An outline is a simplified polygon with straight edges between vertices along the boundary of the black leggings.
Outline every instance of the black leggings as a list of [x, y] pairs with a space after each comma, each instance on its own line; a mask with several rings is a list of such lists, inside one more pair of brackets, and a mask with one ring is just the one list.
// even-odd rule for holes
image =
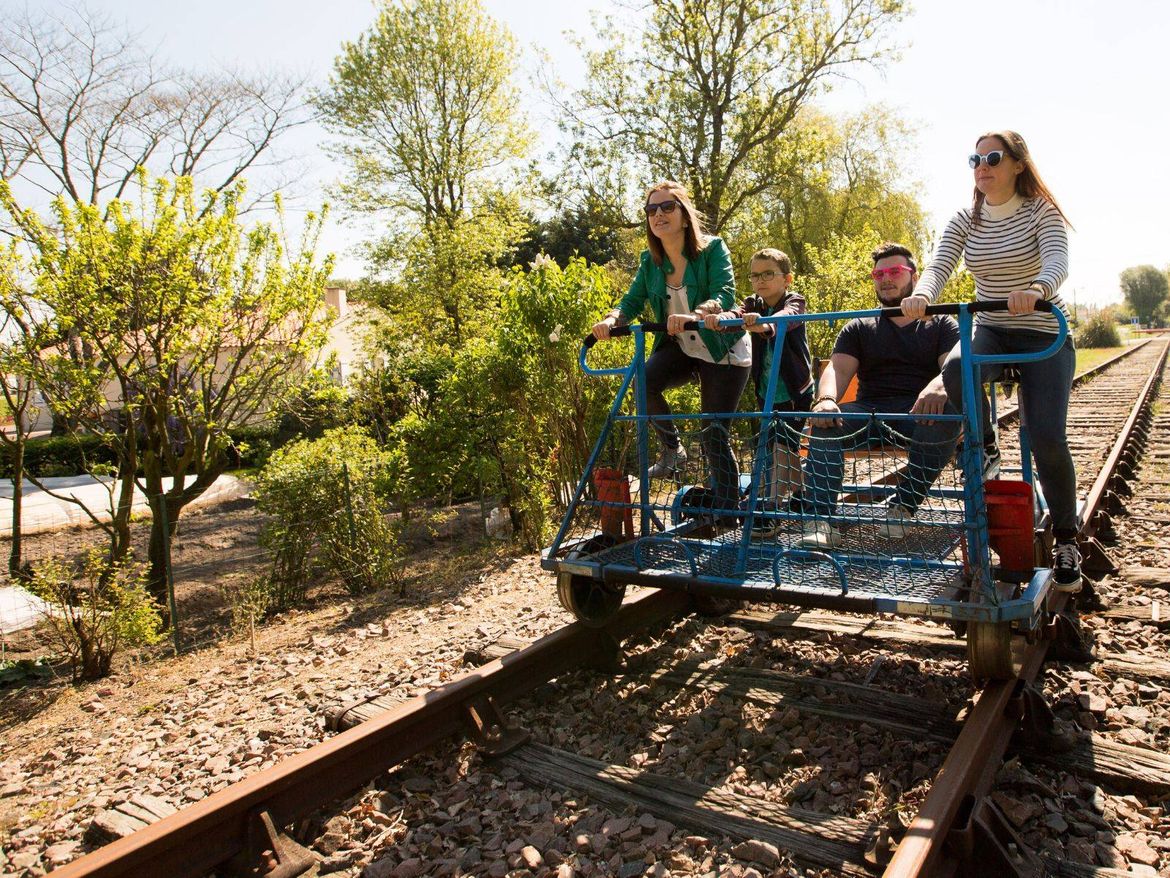
[[[704, 415], [736, 411], [750, 375], [750, 366], [718, 365], [685, 354], [675, 339], [667, 337], [661, 342], [645, 364], [647, 414], [654, 416], [672, 414], [663, 392], [689, 383], [697, 377], [700, 383], [701, 411]], [[739, 495], [738, 468], [730, 443], [729, 419], [715, 419], [703, 421], [702, 442], [710, 470], [716, 505], [720, 510], [737, 508]], [[677, 449], [680, 441], [674, 422], [667, 420], [651, 420], [652, 424], [664, 445]]]

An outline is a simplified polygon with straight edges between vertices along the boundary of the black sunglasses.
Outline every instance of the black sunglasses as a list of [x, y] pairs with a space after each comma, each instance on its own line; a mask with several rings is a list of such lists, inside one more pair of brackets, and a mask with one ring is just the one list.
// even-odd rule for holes
[[978, 168], [981, 163], [985, 163], [990, 167], [995, 167], [1001, 162], [1004, 156], [1004, 151], [1000, 150], [994, 150], [985, 155], [974, 153], [969, 156], [968, 161], [970, 168], [974, 169]]
[[668, 200], [657, 203], [649, 203], [645, 205], [644, 210], [645, 214], [649, 217], [653, 216], [659, 211], [665, 214], [672, 214], [682, 203], [676, 200]]

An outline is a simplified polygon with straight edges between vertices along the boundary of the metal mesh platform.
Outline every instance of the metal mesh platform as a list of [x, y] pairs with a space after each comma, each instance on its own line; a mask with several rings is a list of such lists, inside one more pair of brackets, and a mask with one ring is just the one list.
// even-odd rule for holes
[[780, 521], [777, 529], [764, 540], [752, 540], [746, 551], [741, 550], [743, 528], [727, 530], [712, 539], [668, 532], [624, 543], [590, 554], [590, 560], [610, 570], [608, 576], [621, 579], [621, 569], [644, 574], [673, 574], [701, 581], [733, 583], [764, 592], [780, 589], [794, 593], [848, 595], [856, 598], [881, 597], [920, 601], [952, 596], [961, 583], [962, 551], [955, 532], [962, 527], [962, 508], [930, 511], [902, 539], [892, 539], [879, 533], [879, 525], [884, 520], [883, 509], [869, 504], [842, 504], [841, 543], [829, 555], [800, 547], [804, 519], [796, 515]]

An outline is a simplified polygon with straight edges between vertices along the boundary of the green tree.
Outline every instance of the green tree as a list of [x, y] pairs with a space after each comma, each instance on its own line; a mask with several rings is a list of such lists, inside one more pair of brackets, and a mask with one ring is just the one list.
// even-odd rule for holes
[[117, 497], [111, 497], [113, 520], [108, 526], [111, 565], [120, 565], [129, 552], [131, 498], [137, 475], [152, 510], [147, 587], [154, 598], [165, 598], [170, 540], [183, 510], [229, 467], [232, 429], [278, 413], [285, 399], [299, 386], [323, 344], [330, 316], [321, 299], [332, 259], [317, 262], [315, 251], [322, 218], [310, 215], [302, 238], [289, 253], [282, 232], [268, 223], [245, 229], [238, 216], [244, 186], [196, 197], [189, 178], [151, 183], [142, 179], [144, 196], [135, 203], [112, 201], [103, 208], [57, 198], [51, 226], [17, 204], [6, 185], [0, 184], [0, 203], [19, 233], [35, 283], [16, 303], [24, 313], [42, 314], [44, 335], [59, 342], [38, 351], [32, 375], [53, 406], [86, 431], [97, 434], [117, 453]]
[[[873, 267], [872, 252], [885, 239], [871, 228], [865, 227], [855, 236], [833, 235], [824, 247], [809, 246], [810, 272], [795, 279], [794, 288], [806, 297], [808, 312], [813, 313], [865, 310], [882, 307], [876, 296], [870, 273]], [[807, 333], [813, 357], [824, 359], [830, 356], [840, 325], [832, 325], [827, 321], [812, 321], [807, 324]], [[939, 302], [965, 302], [974, 300], [974, 279], [965, 269], [953, 273], [939, 298]]]
[[456, 346], [463, 342], [465, 316], [493, 299], [499, 287], [488, 271], [526, 230], [515, 204], [501, 188], [509, 171], [527, 154], [531, 136], [518, 109], [519, 95], [511, 81], [515, 45], [510, 33], [487, 15], [478, 0], [382, 0], [375, 23], [354, 42], [344, 45], [327, 87], [314, 98], [328, 130], [340, 138], [331, 148], [345, 162], [349, 173], [338, 194], [351, 210], [388, 217], [393, 232], [370, 251], [373, 265], [399, 275], [398, 299], [415, 302], [414, 313], [442, 309], [447, 322], [436, 329]]
[[1153, 322], [1159, 308], [1170, 295], [1170, 283], [1167, 279], [1167, 275], [1152, 265], [1142, 265], [1125, 269], [1120, 276], [1120, 285], [1127, 304], [1141, 323], [1147, 325]]
[[883, 107], [870, 107], [854, 115], [834, 117], [809, 108], [802, 111], [776, 147], [762, 152], [752, 164], [752, 174], [773, 181], [771, 197], [752, 201], [729, 225], [727, 235], [735, 244], [736, 267], [744, 272], [749, 254], [764, 246], [778, 246], [790, 255], [798, 276], [812, 268], [807, 246], [824, 248], [832, 236], [856, 236], [869, 226], [885, 240], [896, 240], [923, 254], [928, 237], [926, 217], [914, 194], [906, 189], [906, 159], [910, 151], [911, 131], [905, 123]]
[[772, 191], [779, 181], [771, 175], [752, 172], [768, 152], [784, 149], [783, 138], [802, 108], [819, 92], [828, 77], [864, 63], [877, 64], [890, 53], [882, 36], [905, 14], [901, 0], [855, 0], [841, 5], [814, 0], [649, 0], [647, 19], [634, 28], [627, 18], [608, 18], [599, 35], [606, 47], [586, 53], [588, 84], [575, 98], [574, 124], [589, 139], [644, 158], [649, 177], [678, 179], [688, 187], [716, 233], [754, 199]]

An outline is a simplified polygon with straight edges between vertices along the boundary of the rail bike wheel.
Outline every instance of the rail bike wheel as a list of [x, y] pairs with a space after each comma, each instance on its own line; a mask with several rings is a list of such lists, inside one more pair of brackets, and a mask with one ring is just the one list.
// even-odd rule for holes
[[584, 576], [562, 571], [558, 576], [558, 595], [561, 605], [574, 615], [577, 620], [588, 627], [602, 627], [611, 619], [621, 606], [625, 593], [625, 585], [612, 585]]
[[997, 680], [1008, 680], [1017, 677], [1021, 668], [1024, 645], [1022, 637], [1014, 636], [1010, 622], [968, 622], [966, 632], [969, 669], [974, 679]]

